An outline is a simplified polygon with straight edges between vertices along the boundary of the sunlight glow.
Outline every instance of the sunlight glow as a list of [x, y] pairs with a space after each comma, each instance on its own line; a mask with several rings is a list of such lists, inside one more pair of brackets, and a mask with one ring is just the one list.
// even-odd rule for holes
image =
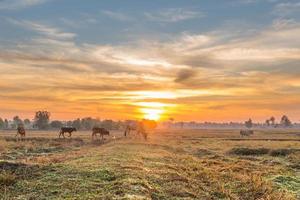
[[146, 108], [142, 108], [140, 109], [143, 114], [144, 114], [144, 118], [146, 119], [153, 120], [158, 120], [162, 117], [160, 116], [165, 112], [161, 109]]

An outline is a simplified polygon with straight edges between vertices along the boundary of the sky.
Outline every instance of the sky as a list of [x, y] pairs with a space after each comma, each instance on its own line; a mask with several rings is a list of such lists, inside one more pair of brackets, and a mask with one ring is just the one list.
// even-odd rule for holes
[[177, 121], [244, 121], [250, 117], [255, 121], [264, 121], [271, 116], [279, 117], [286, 113], [294, 122], [300, 122], [300, 0], [150, 0], [91, 0], [87, 1], [77, 0], [0, 0], [0, 118], [11, 118], [16, 115], [26, 118], [32, 118], [35, 111], [46, 110], [52, 113], [52, 118], [65, 120], [89, 116], [104, 119], [113, 119], [117, 120], [145, 118], [159, 120], [173, 118]]

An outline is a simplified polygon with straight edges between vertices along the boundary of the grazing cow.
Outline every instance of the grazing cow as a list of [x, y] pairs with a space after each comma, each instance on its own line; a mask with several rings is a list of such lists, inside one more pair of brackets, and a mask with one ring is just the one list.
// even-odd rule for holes
[[147, 132], [145, 131], [144, 124], [141, 122], [139, 122], [136, 126], [132, 126], [128, 125], [125, 130], [124, 135], [125, 137], [130, 134], [131, 131], [136, 131], [137, 136], [138, 135], [142, 135], [143, 136], [145, 140], [147, 140], [147, 136], [148, 136]]
[[22, 139], [24, 137], [25, 137], [26, 134], [25, 129], [23, 126], [18, 126], [17, 131], [17, 133], [15, 137], [19, 137], [17, 136], [20, 135]]
[[59, 139], [62, 135], [64, 139], [65, 137], [64, 133], [65, 135], [65, 133], [69, 133], [69, 137], [73, 136], [72, 135], [72, 132], [77, 131], [77, 129], [72, 127], [62, 127], [59, 133]]
[[136, 127], [131, 125], [127, 125], [125, 130], [124, 135], [125, 137], [130, 134], [131, 131], [135, 131], [137, 128]]
[[101, 134], [100, 135], [103, 141], [104, 137], [104, 135], [108, 135], [109, 137], [110, 132], [104, 128], [94, 127], [92, 130], [92, 137], [94, 140], [94, 137], [97, 137], [97, 134]]
[[249, 136], [254, 134], [254, 131], [252, 130], [242, 130], [241, 129], [240, 134], [242, 137], [245, 136]]

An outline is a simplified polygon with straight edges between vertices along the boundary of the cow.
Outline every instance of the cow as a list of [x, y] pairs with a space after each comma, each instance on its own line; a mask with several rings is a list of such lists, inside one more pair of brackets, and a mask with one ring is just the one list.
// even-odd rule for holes
[[97, 134], [101, 134], [100, 135], [103, 141], [104, 138], [104, 135], [108, 135], [109, 137], [110, 133], [110, 132], [104, 128], [94, 127], [92, 130], [92, 137], [94, 140], [94, 137], [97, 137]]
[[62, 135], [64, 139], [65, 137], [64, 133], [65, 135], [65, 133], [69, 133], [69, 137], [73, 136], [72, 135], [72, 131], [73, 132], [77, 131], [77, 129], [72, 127], [62, 127], [59, 133], [59, 139]]
[[17, 129], [17, 133], [15, 137], [18, 137], [20, 135], [21, 138], [24, 138], [26, 134], [25, 128], [22, 126], [18, 126]]
[[124, 135], [125, 137], [130, 134], [131, 131], [136, 131], [137, 130], [136, 126], [131, 125], [127, 125], [125, 130]]
[[242, 130], [241, 129], [240, 134], [242, 137], [245, 136], [249, 136], [254, 134], [254, 131], [252, 130]]
[[144, 124], [141, 122], [139, 122], [136, 126], [128, 125], [127, 126], [125, 130], [124, 135], [125, 137], [130, 134], [131, 131], [136, 131], [136, 135], [142, 135], [146, 141], [148, 136], [148, 135], [144, 127]]

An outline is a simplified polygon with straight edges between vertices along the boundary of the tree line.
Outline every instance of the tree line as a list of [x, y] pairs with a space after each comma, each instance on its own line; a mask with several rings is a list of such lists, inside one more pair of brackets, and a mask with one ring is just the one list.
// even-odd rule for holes
[[130, 123], [134, 123], [135, 122], [130, 120], [124, 121], [102, 120], [91, 118], [93, 117], [78, 118], [74, 120], [65, 121], [55, 120], [51, 121], [51, 113], [47, 111], [37, 111], [34, 116], [33, 120], [27, 119], [22, 120], [19, 116], [15, 116], [12, 120], [4, 119], [0, 118], [0, 129], [15, 129], [19, 126], [24, 126], [28, 128], [43, 130], [52, 129], [59, 129], [64, 126], [74, 127], [75, 128], [79, 130], [90, 130], [94, 127], [97, 126], [112, 130], [113, 129], [118, 129], [122, 128], [127, 125], [126, 124]]
[[[34, 116], [33, 120], [27, 119], [22, 120], [19, 116], [13, 117], [12, 121], [5, 119], [0, 118], [0, 129], [15, 129], [19, 126], [24, 126], [25, 128], [42, 130], [55, 129], [59, 129], [62, 127], [73, 127], [79, 130], [90, 130], [94, 127], [100, 127], [105, 128], [109, 130], [113, 130], [124, 129], [128, 124], [133, 125], [138, 122], [134, 120], [118, 121], [114, 121], [109, 119], [103, 120], [92, 118], [93, 117], [78, 118], [74, 120], [65, 121], [55, 120], [51, 120], [51, 113], [47, 111], [37, 111]], [[152, 128], [157, 126], [156, 122], [152, 120], [145, 120], [144, 118], [143, 122]]]

